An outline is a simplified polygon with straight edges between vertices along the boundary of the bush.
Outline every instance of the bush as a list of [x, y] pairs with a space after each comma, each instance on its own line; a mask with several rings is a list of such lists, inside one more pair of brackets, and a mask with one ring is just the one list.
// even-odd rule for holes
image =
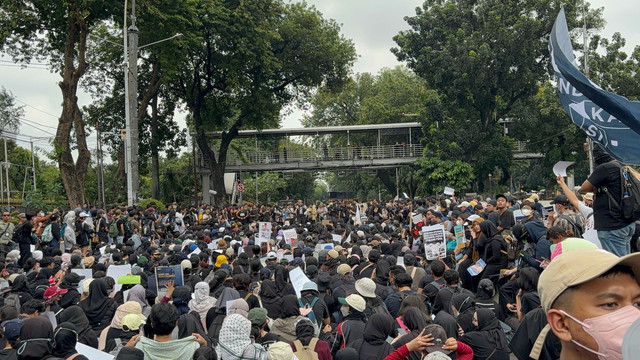
[[166, 208], [165, 204], [161, 201], [156, 199], [150, 198], [149, 199], [145, 199], [139, 202], [138, 206], [144, 209], [147, 209], [150, 205], [151, 203], [155, 203], [154, 208], [159, 211], [161, 210], [165, 210]]

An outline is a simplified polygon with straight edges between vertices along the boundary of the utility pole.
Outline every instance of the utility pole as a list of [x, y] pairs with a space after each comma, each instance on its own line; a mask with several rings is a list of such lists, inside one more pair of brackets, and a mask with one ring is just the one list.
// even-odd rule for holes
[[132, 0], [131, 7], [131, 26], [127, 28], [126, 22], [127, 8], [125, 0], [124, 30], [125, 34], [124, 39], [125, 93], [126, 138], [125, 139], [125, 152], [126, 164], [125, 168], [127, 180], [127, 200], [128, 206], [132, 206], [137, 202], [138, 180], [138, 127], [137, 104], [137, 65], [138, 43], [138, 30], [135, 24], [136, 19], [135, 12], [135, 0]]
[[33, 138], [30, 138], [30, 142], [31, 156], [32, 163], [33, 183], [33, 190], [35, 191], [37, 190], [36, 179], [35, 159], [34, 151]]
[[5, 159], [4, 166], [6, 179], [6, 186], [7, 204], [8, 208], [6, 209], [10, 210], [10, 196], [9, 175], [9, 165], [7, 147], [7, 139], [8, 138], [4, 137], [4, 161]]

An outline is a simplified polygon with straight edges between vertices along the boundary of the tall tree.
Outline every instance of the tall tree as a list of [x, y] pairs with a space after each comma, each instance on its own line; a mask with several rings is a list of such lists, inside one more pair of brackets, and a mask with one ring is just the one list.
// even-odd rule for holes
[[[73, 205], [84, 202], [84, 182], [90, 159], [90, 152], [87, 146], [85, 124], [82, 113], [78, 105], [77, 92], [79, 84], [89, 65], [86, 60], [87, 38], [94, 26], [102, 21], [122, 12], [121, 1], [67, 0], [63, 2], [43, 0], [1, 0], [0, 5], [0, 45], [3, 53], [11, 55], [15, 61], [28, 62], [34, 58], [49, 62], [52, 68], [61, 74], [59, 85], [62, 95], [62, 108], [55, 139], [56, 157], [69, 204]], [[78, 151], [77, 160], [73, 158], [72, 150]], [[72, 129], [75, 137], [72, 141]]]
[[[510, 116], [518, 102], [536, 94], [539, 83], [548, 78], [548, 37], [554, 20], [561, 6], [565, 6], [570, 26], [576, 25], [576, 1], [520, 0], [487, 0], [476, 2], [448, 0], [426, 0], [421, 8], [416, 8], [416, 15], [405, 18], [411, 29], [399, 33], [394, 39], [398, 46], [392, 50], [400, 61], [406, 61], [410, 67], [442, 96], [442, 118], [453, 131], [443, 133], [441, 152], [450, 157], [459, 157], [468, 162], [475, 162], [476, 178], [483, 179], [498, 166], [506, 175], [510, 170], [511, 156], [503, 151], [511, 145], [503, 136], [499, 121]], [[589, 11], [589, 28], [602, 26], [601, 10]]]
[[[226, 165], [226, 158], [231, 142], [241, 129], [259, 129], [278, 125], [280, 112], [284, 105], [303, 98], [311, 90], [321, 84], [339, 82], [346, 76], [355, 58], [355, 51], [352, 43], [341, 36], [338, 25], [333, 21], [323, 19], [318, 11], [301, 3], [286, 4], [280, 0], [217, 1], [203, 0], [196, 3], [188, 17], [193, 20], [193, 26], [181, 41], [182, 47], [175, 57], [176, 63], [169, 71], [175, 80], [170, 81], [174, 91], [186, 105], [192, 116], [197, 145], [210, 167], [217, 203], [225, 203], [223, 177]], [[207, 137], [207, 131], [224, 131], [216, 150]]]

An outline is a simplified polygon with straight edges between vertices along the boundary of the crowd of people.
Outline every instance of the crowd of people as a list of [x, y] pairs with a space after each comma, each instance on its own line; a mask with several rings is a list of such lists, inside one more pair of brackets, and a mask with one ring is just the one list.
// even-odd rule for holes
[[[79, 205], [71, 211], [20, 213], [13, 219], [10, 211], [4, 211], [0, 229], [0, 359], [87, 359], [87, 348], [121, 359], [322, 359], [457, 359], [461, 360], [558, 359], [622, 359], [623, 338], [640, 315], [639, 256], [631, 254], [636, 222], [613, 210], [599, 188], [620, 186], [610, 158], [598, 156], [598, 167], [582, 186], [583, 194], [574, 192], [558, 177], [559, 192], [546, 208], [535, 194], [500, 195], [487, 199], [448, 196], [419, 199], [395, 199], [387, 203], [343, 201], [309, 204], [300, 201], [276, 206], [243, 205], [223, 207], [170, 205], [166, 209], [113, 206], [101, 209]], [[434, 257], [426, 249], [423, 227], [443, 228], [443, 252]], [[122, 278], [110, 277], [110, 269], [130, 264], [130, 272]], [[170, 267], [180, 273], [164, 281], [158, 270]]]

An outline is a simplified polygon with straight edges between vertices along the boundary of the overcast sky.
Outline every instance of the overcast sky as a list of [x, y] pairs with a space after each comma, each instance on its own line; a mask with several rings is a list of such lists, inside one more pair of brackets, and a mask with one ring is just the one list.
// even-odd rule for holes
[[[343, 34], [354, 41], [359, 58], [354, 66], [354, 72], [369, 72], [376, 73], [384, 67], [393, 67], [399, 64], [389, 49], [396, 45], [391, 38], [400, 31], [407, 28], [404, 16], [415, 15], [414, 9], [423, 3], [417, 0], [307, 0], [309, 4], [314, 5], [328, 18], [332, 18], [342, 25]], [[54, 135], [60, 110], [61, 96], [57, 83], [60, 79], [59, 75], [51, 73], [42, 66], [36, 65], [23, 69], [12, 65], [7, 57], [0, 59], [0, 85], [11, 91], [17, 98], [20, 104], [25, 106], [25, 119], [20, 128], [20, 133], [32, 137], [45, 137]], [[607, 24], [601, 34], [608, 38], [615, 32], [620, 32], [628, 40], [626, 49], [629, 54], [634, 46], [640, 44], [640, 28], [636, 23], [640, 17], [640, 7], [631, 5], [629, 0], [591, 0], [592, 7], [605, 7], [604, 16]], [[299, 111], [283, 120], [282, 127], [300, 127]], [[86, 94], [79, 94], [80, 104], [85, 106], [91, 100]], [[88, 141], [90, 147], [95, 148], [96, 139], [94, 134]], [[52, 148], [44, 141], [40, 141], [35, 144], [46, 149]], [[20, 143], [27, 148], [29, 143]]]

